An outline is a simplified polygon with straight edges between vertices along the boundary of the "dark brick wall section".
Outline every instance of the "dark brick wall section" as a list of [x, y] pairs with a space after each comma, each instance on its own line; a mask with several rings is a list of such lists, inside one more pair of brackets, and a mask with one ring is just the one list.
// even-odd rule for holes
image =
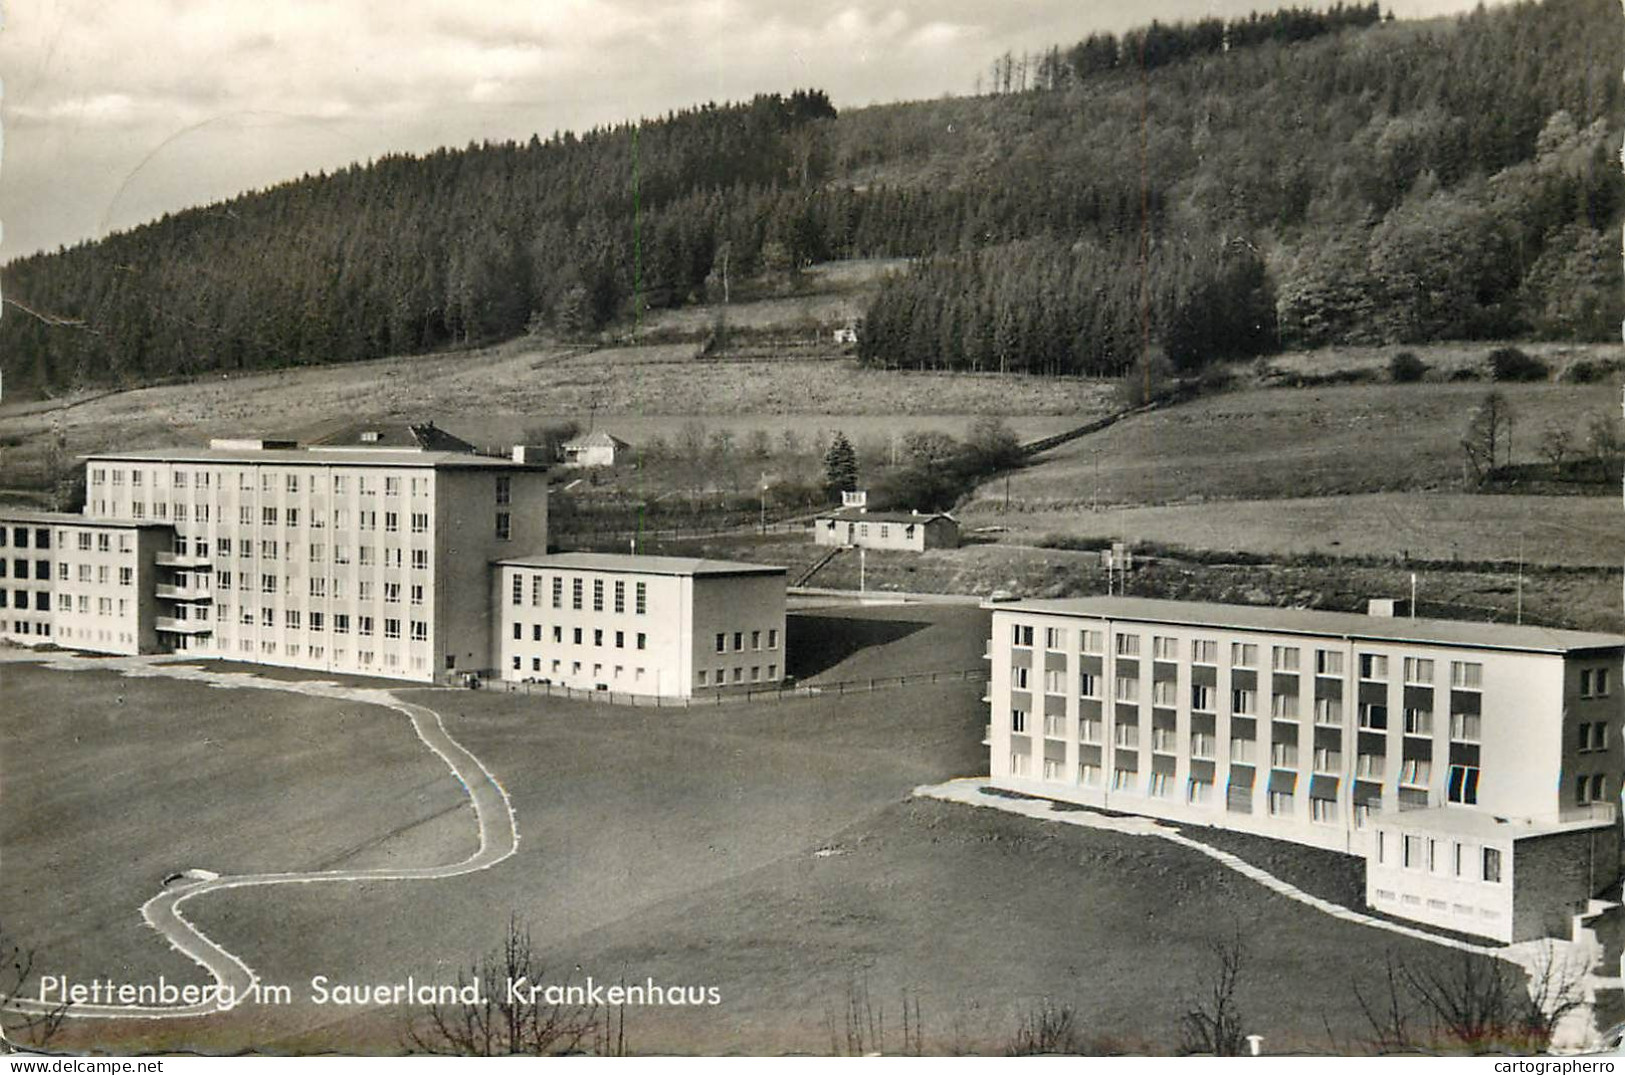
[[1613, 826], [1521, 840], [1515, 844], [1514, 880], [1514, 941], [1552, 936], [1567, 939], [1572, 931], [1572, 916], [1582, 909], [1585, 901], [1610, 887], [1619, 875], [1621, 832], [1617, 823]]

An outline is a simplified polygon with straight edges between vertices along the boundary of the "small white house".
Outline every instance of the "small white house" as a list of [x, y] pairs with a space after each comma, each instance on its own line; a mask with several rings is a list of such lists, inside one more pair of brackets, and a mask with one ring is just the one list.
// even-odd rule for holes
[[816, 544], [825, 545], [921, 551], [931, 548], [953, 548], [959, 545], [959, 523], [946, 513], [894, 512], [868, 512], [843, 509], [822, 514], [815, 519], [814, 538]]
[[631, 449], [629, 444], [603, 431], [599, 431], [567, 441], [562, 447], [563, 458], [562, 466], [586, 467], [614, 466], [621, 455]]

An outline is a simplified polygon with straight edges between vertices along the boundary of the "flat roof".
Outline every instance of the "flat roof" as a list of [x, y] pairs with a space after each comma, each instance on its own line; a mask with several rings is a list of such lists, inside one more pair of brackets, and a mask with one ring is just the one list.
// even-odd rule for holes
[[0, 506], [0, 523], [24, 523], [32, 525], [99, 527], [126, 529], [157, 528], [168, 528], [172, 525], [168, 521], [150, 520], [115, 520], [101, 519], [76, 513], [50, 512], [26, 510], [13, 510]]
[[1581, 831], [1612, 824], [1612, 819], [1605, 810], [1596, 816], [1567, 819], [1544, 819], [1499, 815], [1490, 810], [1458, 806], [1438, 806], [1373, 815], [1373, 824], [1403, 830], [1486, 839], [1524, 839], [1566, 832]]
[[536, 569], [595, 571], [683, 576], [710, 576], [787, 574], [787, 567], [730, 561], [668, 556], [572, 552], [512, 558], [497, 561], [498, 565]]
[[875, 512], [862, 512], [856, 509], [834, 509], [816, 515], [818, 519], [835, 519], [840, 521], [863, 522], [909, 523], [918, 524], [940, 519], [954, 521], [951, 515], [944, 512], [897, 512], [893, 511]]
[[211, 448], [170, 448], [94, 453], [83, 457], [87, 462], [104, 461], [189, 463], [225, 463], [315, 466], [372, 466], [446, 469], [459, 468], [486, 469], [546, 469], [538, 465], [519, 463], [507, 458], [459, 452], [382, 448], [256, 449]]
[[1560, 654], [1584, 650], [1625, 648], [1625, 636], [1523, 625], [1420, 618], [1374, 616], [1369, 614], [1130, 597], [1088, 597], [984, 602], [983, 607], [998, 611], [1015, 611], [1142, 622], [1175, 626], [1205, 627], [1341, 638], [1358, 641], [1399, 642]]

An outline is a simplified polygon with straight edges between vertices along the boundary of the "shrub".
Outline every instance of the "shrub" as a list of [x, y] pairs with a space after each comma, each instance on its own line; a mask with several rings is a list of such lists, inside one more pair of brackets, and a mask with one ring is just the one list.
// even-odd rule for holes
[[1393, 356], [1389, 364], [1389, 374], [1394, 383], [1413, 383], [1421, 381], [1429, 366], [1411, 351], [1401, 351]]
[[1492, 351], [1488, 357], [1492, 380], [1508, 382], [1529, 382], [1546, 380], [1550, 372], [1548, 365], [1543, 361], [1515, 347], [1503, 347]]
[[1479, 371], [1471, 367], [1461, 367], [1452, 372], [1449, 378], [1450, 382], [1474, 382], [1482, 379]]
[[1570, 364], [1562, 373], [1559, 379], [1566, 382], [1585, 384], [1597, 383], [1605, 380], [1620, 370], [1620, 363], [1616, 360], [1601, 360], [1581, 359]]

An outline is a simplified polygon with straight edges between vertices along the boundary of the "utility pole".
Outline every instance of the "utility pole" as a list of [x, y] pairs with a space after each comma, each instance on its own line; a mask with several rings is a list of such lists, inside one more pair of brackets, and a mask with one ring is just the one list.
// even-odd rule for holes
[[860, 593], [865, 592], [866, 588], [866, 547], [860, 546]]

